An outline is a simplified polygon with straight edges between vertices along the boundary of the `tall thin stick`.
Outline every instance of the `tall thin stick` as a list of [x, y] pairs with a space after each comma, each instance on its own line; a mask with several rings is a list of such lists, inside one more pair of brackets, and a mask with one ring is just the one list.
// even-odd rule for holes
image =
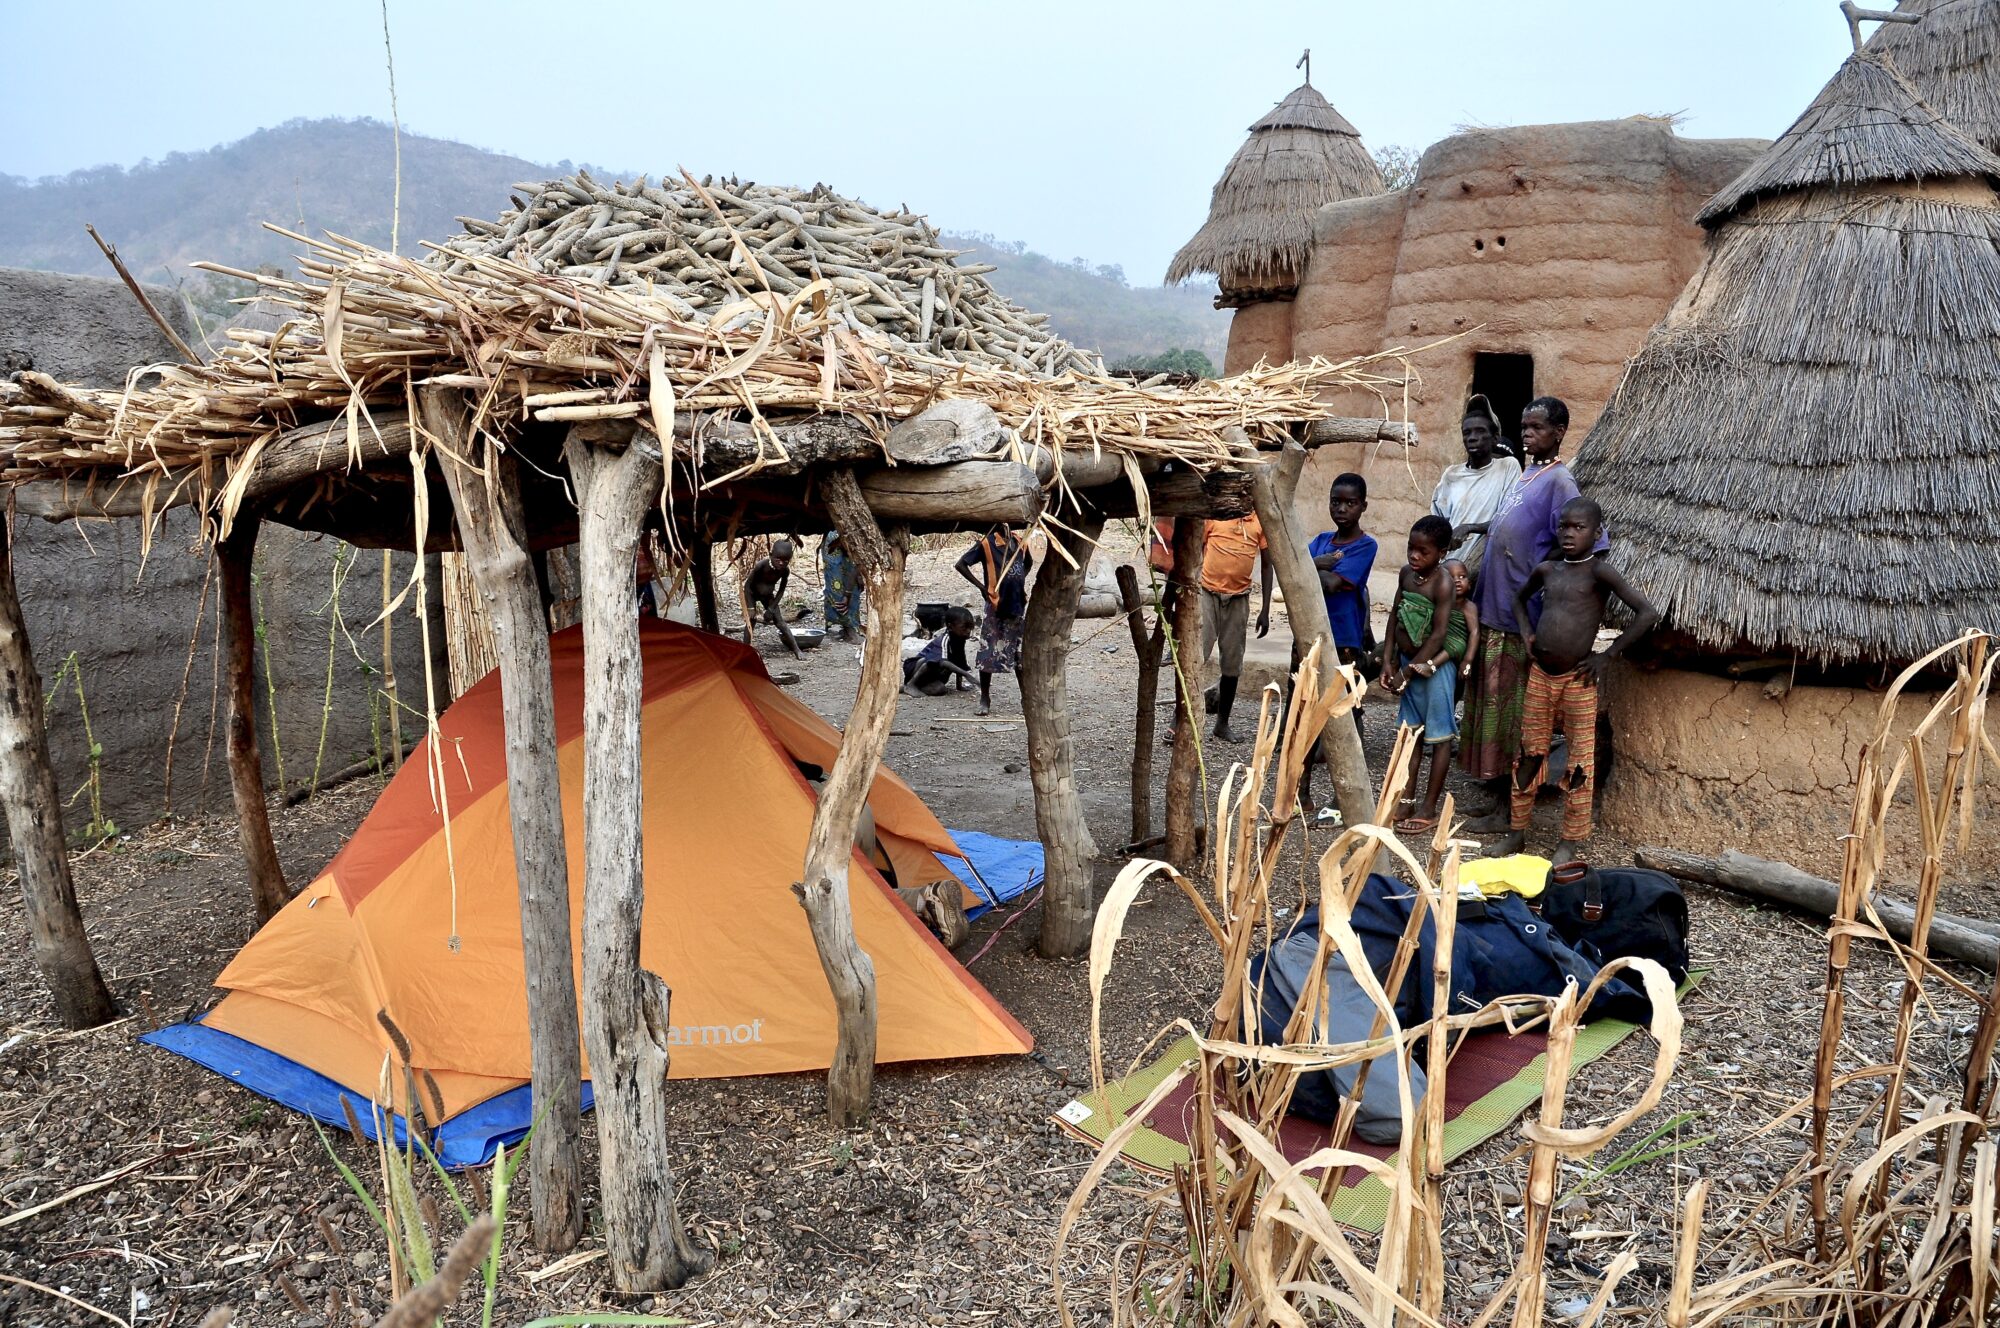
[[112, 265], [120, 278], [141, 305], [149, 317], [189, 364], [200, 365], [202, 361], [164, 317], [129, 272], [113, 245], [102, 238], [92, 223], [85, 223], [85, 228]]

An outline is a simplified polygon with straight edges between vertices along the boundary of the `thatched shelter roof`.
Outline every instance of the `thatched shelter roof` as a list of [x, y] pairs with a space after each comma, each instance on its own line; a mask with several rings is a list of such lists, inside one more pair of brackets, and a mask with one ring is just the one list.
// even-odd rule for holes
[[1758, 198], [1802, 188], [1859, 186], [1971, 176], [2000, 181], [2000, 160], [1925, 103], [1911, 84], [1882, 59], [1864, 55], [1849, 59], [1804, 112], [1760, 157], [1705, 205], [1696, 220], [1711, 230]]
[[1955, 126], [1991, 150], [2000, 151], [2000, 0], [1903, 0], [1896, 7], [1899, 12], [1922, 14], [1919, 24], [1882, 24], [1866, 43], [1865, 51], [1889, 60], [1927, 102]]
[[[1879, 123], [1859, 138], [1841, 136], [1838, 116], [1821, 121], [1825, 143], [1868, 144], [1872, 154], [1803, 154], [1797, 141], [1780, 140], [1744, 177], [1759, 182], [1723, 208], [1703, 266], [1632, 364], [1577, 457], [1578, 482], [1607, 507], [1621, 564], [1662, 606], [1668, 628], [1708, 649], [1791, 653], [1822, 664], [1906, 662], [1974, 625], [2000, 623], [2000, 220], [1990, 157], [1968, 157], [1925, 106], [1909, 114], [1905, 86], [1870, 56], [1854, 56], [1813, 106], [1821, 112], [1863, 89], [1887, 102], [1849, 107], [1846, 124]], [[1963, 163], [1923, 177], [1882, 173], [1867, 161]]]
[[1166, 275], [1169, 285], [1206, 272], [1218, 276], [1225, 303], [1241, 303], [1260, 298], [1289, 297], [1298, 287], [1311, 251], [1314, 215], [1323, 204], [1383, 192], [1382, 176], [1354, 128], [1311, 84], [1303, 84], [1250, 127], [1250, 139], [1238, 150], [1212, 191], [1210, 214], [1201, 229], [1177, 252]]

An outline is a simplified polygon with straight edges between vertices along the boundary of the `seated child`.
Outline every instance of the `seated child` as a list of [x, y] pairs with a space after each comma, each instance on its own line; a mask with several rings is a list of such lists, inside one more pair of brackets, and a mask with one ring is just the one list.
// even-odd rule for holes
[[773, 543], [768, 556], [755, 565], [745, 583], [746, 615], [744, 638], [746, 644], [752, 644], [752, 630], [761, 613], [764, 623], [777, 626], [782, 641], [797, 659], [804, 656], [783, 617], [782, 598], [789, 579], [789, 571], [794, 551], [790, 540], [780, 539]]
[[1456, 586], [1441, 562], [1453, 535], [1449, 521], [1433, 514], [1418, 518], [1407, 538], [1407, 563], [1399, 572], [1397, 599], [1383, 647], [1382, 680], [1387, 691], [1401, 694], [1399, 724], [1423, 729], [1423, 741], [1411, 771], [1410, 789], [1417, 788], [1426, 751], [1432, 760], [1429, 783], [1421, 805], [1414, 795], [1402, 799], [1407, 814], [1394, 827], [1400, 834], [1421, 834], [1434, 829], [1457, 733], [1456, 708], [1457, 659], [1466, 653], [1466, 621], [1456, 610]]
[[967, 690], [973, 676], [966, 662], [965, 643], [971, 636], [976, 620], [971, 611], [959, 606], [954, 606], [947, 610], [944, 630], [931, 638], [913, 655], [906, 652], [902, 661], [904, 694], [942, 695], [948, 690]]
[[[1577, 496], [1563, 505], [1558, 518], [1556, 557], [1536, 565], [1514, 599], [1530, 661], [1521, 743], [1510, 791], [1511, 832], [1496, 850], [1501, 854], [1520, 851], [1544, 777], [1554, 729], [1559, 722], [1568, 742], [1561, 838], [1552, 860], [1559, 863], [1576, 858], [1592, 831], [1598, 688], [1605, 666], [1658, 623], [1659, 613], [1595, 547], [1603, 526], [1603, 512], [1594, 500]], [[1611, 595], [1616, 594], [1633, 612], [1633, 623], [1602, 652], [1592, 652]], [[1538, 592], [1544, 597], [1540, 618], [1531, 622], [1527, 604]]]

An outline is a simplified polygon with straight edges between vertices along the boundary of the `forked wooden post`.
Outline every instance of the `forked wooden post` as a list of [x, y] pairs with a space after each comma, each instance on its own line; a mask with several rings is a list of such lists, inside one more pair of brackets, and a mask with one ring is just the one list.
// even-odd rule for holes
[[[1070, 727], [1066, 667], [1079, 597], [1103, 521], [1078, 519], [1071, 528], [1054, 530], [1030, 597], [1020, 660], [1020, 681], [1038, 833], [1046, 854], [1044, 903], [1038, 949], [1046, 958], [1080, 955], [1090, 944], [1094, 912], [1092, 865], [1098, 853], [1082, 809], [1074, 771], [1074, 742]], [[1066, 560], [1053, 545], [1057, 540], [1070, 557]]]
[[671, 1165], [666, 1100], [670, 992], [659, 976], [641, 968], [640, 948], [644, 893], [642, 868], [641, 655], [632, 585], [640, 520], [649, 503], [658, 499], [663, 473], [659, 439], [643, 428], [621, 446], [579, 428], [571, 430], [565, 451], [578, 509], [586, 681], [584, 713], [584, 900], [582, 936], [584, 1039], [589, 1056], [600, 1145], [600, 1185], [609, 1268], [615, 1289], [628, 1294], [674, 1288], [709, 1266], [711, 1257], [688, 1242], [678, 1212]]
[[216, 543], [216, 556], [221, 574], [222, 633], [228, 691], [226, 750], [239, 835], [257, 920], [261, 923], [275, 916], [291, 898], [272, 839], [255, 720], [256, 709], [255, 672], [256, 641], [252, 584], [254, 552], [261, 522], [253, 511], [239, 510], [228, 534]]
[[1174, 521], [1172, 547], [1176, 600], [1169, 657], [1174, 667], [1177, 700], [1175, 745], [1170, 758], [1165, 795], [1165, 850], [1168, 860], [1184, 872], [1194, 866], [1199, 851], [1196, 828], [1201, 812], [1197, 790], [1200, 718], [1195, 702], [1201, 691], [1200, 631], [1202, 606], [1199, 586], [1205, 525], [1200, 517], [1178, 517]]
[[[418, 405], [424, 428], [449, 452], [443, 466], [467, 563], [492, 631], [501, 680], [510, 818], [519, 891], [531, 1059], [532, 1102], [537, 1124], [530, 1141], [529, 1166], [534, 1238], [539, 1249], [553, 1253], [573, 1249], [583, 1229], [579, 1153], [581, 1060], [568, 876], [546, 613], [535, 562], [529, 555], [517, 460], [487, 440], [470, 438], [467, 402], [456, 388], [421, 388]], [[467, 469], [451, 457], [484, 458], [484, 471]]]
[[703, 541], [691, 549], [690, 576], [696, 600], [699, 626], [704, 631], [720, 634], [719, 612], [713, 575], [713, 545]]
[[11, 529], [0, 529], [0, 796], [19, 873], [34, 958], [53, 995], [57, 1017], [68, 1029], [88, 1028], [111, 1020], [118, 1012], [92, 953], [75, 896], [63, 827], [60, 798], [48, 752], [41, 680], [33, 659], [12, 571]]
[[824, 478], [820, 494], [862, 578], [868, 627], [855, 701], [836, 757], [816, 807], [800, 881], [793, 888], [804, 909], [837, 1009], [837, 1041], [828, 1074], [828, 1118], [833, 1127], [847, 1129], [865, 1124], [870, 1111], [877, 1036], [877, 1003], [874, 966], [855, 936], [850, 889], [858, 825], [889, 738], [901, 684], [900, 623], [907, 537], [900, 525], [883, 532], [866, 503], [853, 472], [842, 467]]
[[[1267, 543], [1267, 552], [1283, 594], [1298, 657], [1316, 641], [1320, 642], [1323, 676], [1331, 677], [1338, 658], [1321, 586], [1296, 517], [1293, 500], [1307, 451], [1295, 442], [1287, 444], [1274, 462], [1251, 468], [1257, 511]], [[1335, 784], [1337, 806], [1347, 827], [1365, 824], [1375, 820], [1375, 799], [1359, 733], [1350, 717], [1341, 714], [1323, 728], [1319, 748]]]
[[1140, 844], [1152, 838], [1152, 799], [1151, 786], [1156, 723], [1156, 704], [1159, 673], [1165, 638], [1164, 623], [1157, 621], [1149, 633], [1144, 616], [1144, 601], [1136, 572], [1130, 565], [1119, 565], [1115, 574], [1138, 665], [1137, 694], [1131, 781], [1131, 826], [1129, 843]]

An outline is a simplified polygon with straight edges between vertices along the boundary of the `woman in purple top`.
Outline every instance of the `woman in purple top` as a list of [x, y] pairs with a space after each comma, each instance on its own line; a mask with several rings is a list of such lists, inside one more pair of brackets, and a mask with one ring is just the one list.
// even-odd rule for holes
[[[1523, 410], [1521, 439], [1528, 462], [1490, 522], [1464, 527], [1459, 533], [1485, 535], [1485, 552], [1475, 596], [1481, 626], [1479, 657], [1469, 682], [1460, 752], [1461, 767], [1475, 779], [1500, 783], [1511, 775], [1519, 748], [1529, 658], [1513, 608], [1516, 593], [1554, 546], [1562, 505], [1580, 494], [1575, 480], [1558, 455], [1570, 420], [1565, 402], [1542, 396]], [[1500, 819], [1505, 820], [1505, 788], [1497, 790]], [[1467, 828], [1479, 832], [1483, 823], [1475, 821]]]

